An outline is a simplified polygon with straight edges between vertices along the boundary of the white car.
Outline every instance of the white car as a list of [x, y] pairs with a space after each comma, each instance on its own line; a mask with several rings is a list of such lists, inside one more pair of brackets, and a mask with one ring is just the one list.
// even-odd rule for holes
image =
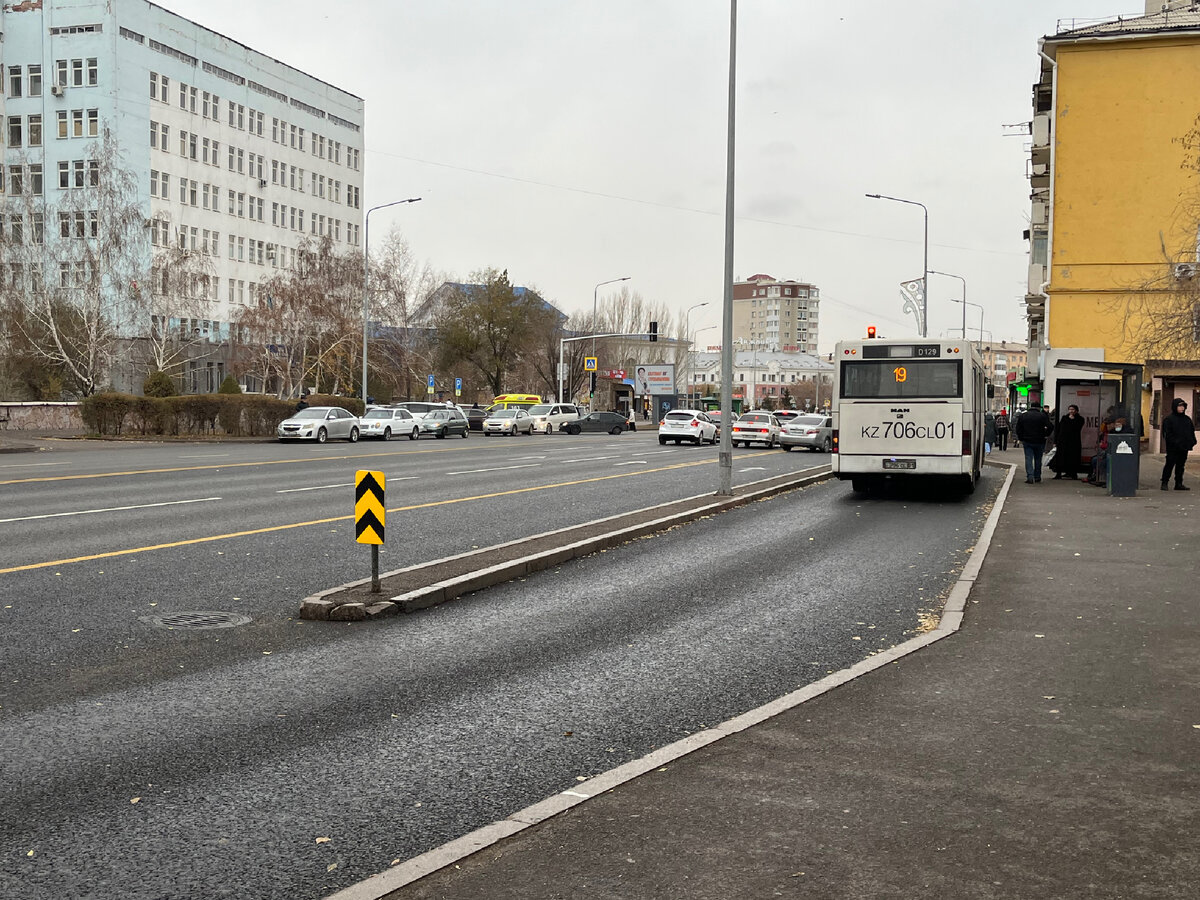
[[735, 448], [741, 442], [748, 448], [753, 443], [765, 443], [769, 449], [778, 446], [781, 429], [777, 419], [769, 412], [746, 412], [734, 422], [731, 429], [731, 443]]
[[565, 426], [569, 423], [577, 421], [581, 418], [578, 408], [570, 404], [538, 404], [531, 407], [527, 412], [533, 420], [533, 430], [545, 434], [550, 434], [556, 431], [562, 432], [566, 430]]
[[669, 411], [659, 424], [659, 445], [664, 445], [671, 439], [678, 445], [686, 440], [698, 445], [706, 441], [714, 445], [717, 440], [717, 426], [705, 411], [683, 409]]
[[353, 443], [358, 441], [360, 433], [358, 418], [342, 407], [308, 407], [295, 413], [277, 426], [277, 437], [280, 442], [291, 440], [313, 440], [324, 444], [328, 439], [343, 438]]
[[533, 420], [525, 409], [520, 408], [499, 409], [490, 413], [483, 423], [483, 435], [488, 436], [495, 434], [502, 435], [515, 435], [519, 433], [533, 434]]
[[408, 436], [410, 440], [416, 440], [420, 433], [419, 421], [407, 409], [392, 407], [379, 407], [369, 409], [360, 419], [360, 432], [362, 438], [375, 438], [387, 441], [393, 437]]

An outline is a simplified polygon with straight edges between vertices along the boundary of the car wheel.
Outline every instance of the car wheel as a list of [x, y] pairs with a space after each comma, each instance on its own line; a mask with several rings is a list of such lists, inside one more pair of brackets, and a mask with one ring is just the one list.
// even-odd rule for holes
[[779, 446], [779, 441], [777, 435], [772, 435], [768, 443], [768, 449], [775, 448]]
[[419, 437], [419, 427], [414, 427], [410, 434], [410, 440], [417, 440]]
[[821, 447], [822, 453], [831, 453], [832, 446], [831, 437], [826, 437], [823, 442]]
[[462, 437], [466, 440], [469, 436], [469, 428], [463, 430]]
[[353, 426], [349, 434], [348, 441], [351, 443], [356, 443], [359, 439], [359, 429]]
[[576, 425], [568, 426], [567, 433], [570, 435], [579, 435], [582, 430], [581, 426]]
[[325, 443], [328, 437], [326, 429], [323, 427], [318, 430], [316, 439], [318, 443]]
[[710, 445], [716, 445], [718, 441], [718, 436], [715, 430], [710, 440]]
[[392, 432], [390, 427], [386, 427], [383, 436], [383, 440], [386, 442], [392, 440]]
[[785, 452], [790, 452], [792, 449], [792, 445], [788, 444], [781, 444], [782, 448]]
[[436, 439], [445, 439], [447, 435], [446, 429], [442, 428], [436, 432]]
[[696, 446], [700, 446], [702, 442], [702, 436], [698, 435], [694, 440], [693, 442]]
[[621, 426], [617, 425], [612, 428], [609, 433], [612, 435], [620, 435], [623, 430]]
[[664, 437], [660, 437], [658, 440], [660, 445], [666, 445], [667, 441], [668, 440]]

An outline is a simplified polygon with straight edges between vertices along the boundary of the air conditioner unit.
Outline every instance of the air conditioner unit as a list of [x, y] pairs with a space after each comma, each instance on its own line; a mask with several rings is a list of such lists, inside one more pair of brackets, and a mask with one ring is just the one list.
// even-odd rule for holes
[[52, 96], [58, 97], [62, 97], [64, 92], [64, 88], [62, 85], [54, 84], [50, 86], [50, 92]]
[[1196, 276], [1197, 268], [1196, 264], [1188, 263], [1178, 263], [1174, 265], [1173, 272], [1175, 278], [1180, 279], [1191, 279]]

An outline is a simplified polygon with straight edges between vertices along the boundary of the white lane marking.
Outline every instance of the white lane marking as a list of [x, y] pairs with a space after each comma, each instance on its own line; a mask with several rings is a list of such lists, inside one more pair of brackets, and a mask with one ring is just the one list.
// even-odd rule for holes
[[615, 463], [614, 467], [620, 466], [624, 466], [640, 464], [647, 464], [647, 460], [633, 460], [631, 461]]
[[599, 461], [617, 458], [614, 456], [598, 456], [595, 457], [571, 459], [555, 460], [555, 464], [575, 463], [589, 461]]
[[450, 472], [444, 473], [449, 476], [482, 473], [515, 469], [535, 467], [539, 467], [540, 464], [532, 463], [531, 464], [497, 467]]
[[546, 456], [527, 456], [514, 458], [513, 457], [514, 461], [534, 460], [542, 460], [546, 459]]
[[226, 453], [222, 454], [214, 454], [192, 455], [185, 455], [178, 457], [181, 459], [196, 459], [219, 458], [229, 457], [232, 454]]
[[64, 461], [62, 462], [25, 463], [17, 464], [10, 464], [0, 465], [0, 468], [14, 468], [31, 467], [54, 466], [66, 465], [68, 463]]
[[100, 513], [143, 509], [221, 500], [220, 496], [187, 500], [171, 501], [147, 504], [116, 507], [37, 515], [0, 519], [0, 524], [15, 522]]
[[340, 484], [336, 484], [320, 486], [313, 486], [291, 489], [276, 490], [276, 493], [283, 494], [297, 492], [303, 492], [328, 489], [347, 487], [353, 487], [355, 483], [344, 483]]
[[761, 471], [765, 471], [765, 467], [746, 467], [738, 469], [740, 472]]

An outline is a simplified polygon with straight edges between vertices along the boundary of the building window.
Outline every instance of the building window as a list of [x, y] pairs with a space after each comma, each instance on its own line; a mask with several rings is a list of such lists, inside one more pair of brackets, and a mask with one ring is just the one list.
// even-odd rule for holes
[[33, 147], [37, 147], [42, 145], [42, 116], [38, 114], [28, 116], [28, 146]]
[[8, 66], [9, 80], [8, 90], [10, 98], [19, 98], [23, 96], [23, 70], [21, 66]]
[[24, 129], [24, 124], [21, 116], [9, 116], [7, 120], [7, 140], [8, 146], [16, 148], [22, 147], [24, 143], [23, 135]]
[[30, 97], [42, 97], [42, 68], [40, 64], [34, 64], [27, 67], [28, 79], [28, 91]]
[[89, 58], [86, 63], [87, 75], [87, 83], [90, 87], [98, 85], [98, 62], [97, 58]]

